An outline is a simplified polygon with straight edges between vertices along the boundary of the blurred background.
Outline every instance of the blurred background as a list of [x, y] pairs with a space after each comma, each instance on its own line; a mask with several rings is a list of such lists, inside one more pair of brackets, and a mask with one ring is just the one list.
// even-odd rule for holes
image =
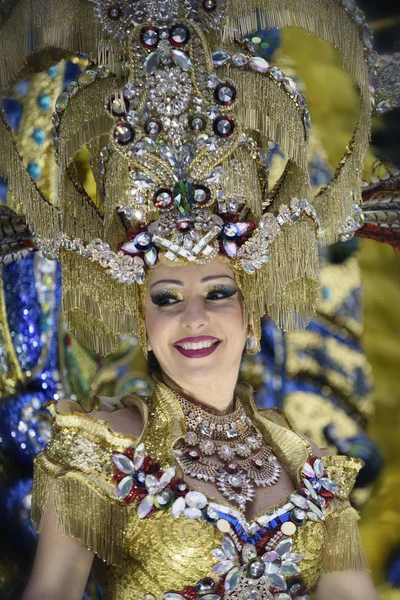
[[[286, 412], [296, 428], [334, 452], [363, 458], [365, 465], [360, 474], [351, 500], [361, 514], [360, 529], [374, 581], [383, 600], [400, 600], [400, 356], [400, 260], [391, 247], [368, 240], [351, 239], [321, 252], [322, 295], [317, 317], [305, 332], [284, 334], [267, 319], [263, 321], [262, 353], [243, 360], [241, 377], [254, 385], [258, 406], [276, 406]], [[29, 520], [33, 458], [48, 442], [51, 425], [44, 403], [69, 396], [90, 410], [95, 395], [120, 395], [130, 392], [148, 395], [152, 386], [137, 340], [123, 337], [119, 350], [105, 359], [92, 354], [67, 331], [59, 316], [61, 274], [57, 263], [29, 251], [20, 263], [0, 266], [0, 600], [20, 599], [33, 559], [37, 538]], [[309, 159], [315, 191], [328, 182], [353, 132], [358, 112], [357, 92], [341, 66], [340, 56], [333, 48], [298, 30], [271, 30], [255, 32], [249, 38], [256, 52], [280, 67], [305, 94], [313, 120]], [[55, 165], [52, 156], [52, 112], [57, 97], [87, 65], [86, 57], [76, 55], [14, 86], [2, 103], [18, 147], [31, 177], [46, 196], [56, 202]], [[400, 166], [399, 81], [393, 99], [378, 98], [370, 152], [365, 167], [366, 182], [384, 173], [383, 162], [392, 173]], [[375, 35], [375, 49], [381, 54], [400, 53], [400, 10], [395, 2], [364, 0], [359, 3]], [[75, 162], [84, 186], [95, 199], [95, 183], [87, 153], [82, 151]], [[270, 144], [271, 184], [279, 177], [286, 159], [279, 147]], [[4, 182], [0, 179], [0, 202], [20, 213]], [[84, 598], [101, 599], [101, 589], [91, 580]]]

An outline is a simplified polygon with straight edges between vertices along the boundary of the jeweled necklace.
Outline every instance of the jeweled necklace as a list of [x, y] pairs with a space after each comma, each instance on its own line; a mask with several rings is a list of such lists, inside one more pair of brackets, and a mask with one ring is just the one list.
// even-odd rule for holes
[[281, 468], [270, 447], [265, 444], [262, 436], [246, 414], [238, 399], [234, 412], [227, 415], [214, 415], [193, 402], [189, 401], [174, 391], [183, 411], [187, 428], [187, 435], [175, 445], [174, 454], [185, 474], [201, 480], [215, 482], [218, 489], [224, 496], [244, 510], [247, 502], [251, 502], [255, 495], [255, 487], [273, 486], [279, 480]]

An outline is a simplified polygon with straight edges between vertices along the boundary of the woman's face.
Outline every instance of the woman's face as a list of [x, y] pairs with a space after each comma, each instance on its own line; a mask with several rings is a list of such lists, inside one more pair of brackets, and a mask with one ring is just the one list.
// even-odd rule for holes
[[146, 327], [148, 339], [148, 349], [153, 351], [164, 373], [171, 379], [184, 388], [196, 383], [204, 386], [228, 374], [238, 372], [247, 334], [244, 325], [242, 296], [236, 284], [232, 270], [228, 265], [218, 260], [214, 260], [204, 265], [188, 265], [181, 267], [156, 266], [149, 279], [146, 302]]

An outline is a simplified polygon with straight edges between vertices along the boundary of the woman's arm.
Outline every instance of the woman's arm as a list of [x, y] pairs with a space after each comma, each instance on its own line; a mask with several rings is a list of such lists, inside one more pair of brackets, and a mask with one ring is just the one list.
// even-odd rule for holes
[[314, 590], [314, 600], [380, 600], [370, 576], [367, 572], [362, 572], [344, 571], [325, 574], [321, 575]]
[[29, 583], [24, 593], [22, 600], [81, 600], [83, 595], [93, 561], [93, 554], [88, 550], [77, 540], [64, 536], [57, 524], [56, 513], [51, 493], [47, 505], [32, 573]]

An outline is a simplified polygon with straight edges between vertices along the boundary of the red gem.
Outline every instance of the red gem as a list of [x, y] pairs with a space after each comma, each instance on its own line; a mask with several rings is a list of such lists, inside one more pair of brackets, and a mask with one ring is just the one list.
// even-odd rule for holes
[[132, 460], [134, 455], [134, 450], [130, 448], [131, 449], [127, 449], [124, 454], [130, 459]]
[[171, 483], [171, 488], [173, 492], [174, 492], [176, 496], [184, 496], [188, 493], [189, 489], [189, 485], [182, 479], [180, 478], [176, 478], [178, 479], [174, 479]]
[[239, 470], [239, 468], [237, 464], [232, 462], [233, 463], [227, 463], [224, 468], [229, 473], [237, 473]]
[[178, 230], [184, 233], [187, 232], [188, 232], [193, 229], [193, 226], [191, 222], [189, 221], [182, 221], [177, 224], [177, 226]]
[[264, 462], [259, 458], [252, 458], [251, 461], [252, 466], [258, 469], [260, 469], [264, 466]]
[[150, 472], [149, 471], [153, 466], [153, 461], [151, 457], [147, 456], [144, 459], [143, 463], [141, 468], [146, 472]]
[[198, 461], [201, 457], [201, 455], [195, 450], [188, 450], [185, 452], [185, 456], [191, 461]]
[[193, 587], [185, 586], [182, 590], [181, 594], [186, 598], [189, 600], [197, 600], [198, 597], [196, 591]]
[[117, 484], [127, 475], [123, 473], [117, 470], [116, 470], [113, 475], [112, 477], [113, 481]]

